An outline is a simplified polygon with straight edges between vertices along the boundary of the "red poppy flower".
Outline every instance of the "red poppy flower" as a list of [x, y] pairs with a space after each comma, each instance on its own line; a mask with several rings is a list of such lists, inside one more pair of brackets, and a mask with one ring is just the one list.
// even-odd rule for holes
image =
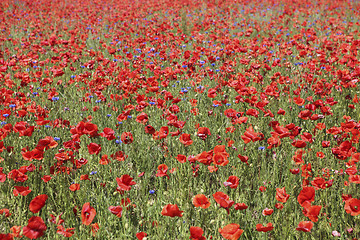
[[273, 227], [272, 223], [269, 223], [265, 226], [264, 226], [261, 224], [257, 224], [256, 227], [256, 231], [263, 232], [267, 232], [273, 230], [274, 227]]
[[32, 134], [35, 128], [33, 127], [35, 126], [31, 126], [26, 122], [17, 122], [14, 126], [13, 128], [14, 132], [18, 132], [19, 133], [19, 137], [24, 136], [32, 136]]
[[83, 133], [88, 135], [92, 137], [96, 136], [97, 134], [98, 136], [98, 129], [97, 125], [90, 122], [86, 122], [84, 125]]
[[78, 190], [80, 190], [80, 184], [71, 184], [69, 188], [70, 190], [74, 192]]
[[245, 133], [240, 137], [244, 140], [245, 144], [246, 144], [252, 141], [253, 142], [259, 141], [263, 139], [263, 134], [261, 133], [256, 133], [251, 125], [250, 126], [250, 127], [246, 129]]
[[13, 179], [16, 182], [25, 182], [28, 178], [28, 176], [20, 171], [16, 169], [14, 169], [10, 171], [7, 176], [9, 179]]
[[259, 112], [255, 109], [248, 109], [246, 112], [247, 115], [256, 117], [257, 118], [259, 114]]
[[301, 140], [295, 140], [290, 144], [297, 148], [304, 148], [308, 145], [307, 144], [305, 141]]
[[133, 141], [133, 136], [131, 132], [125, 132], [123, 133], [122, 133], [121, 137], [121, 141], [125, 144], [131, 144]]
[[98, 155], [100, 153], [101, 149], [101, 145], [95, 143], [91, 143], [87, 146], [88, 148], [89, 154], [92, 154], [90, 155], [94, 154]]
[[178, 153], [177, 157], [174, 157], [181, 163], [185, 163], [187, 158], [185, 155], [179, 154]]
[[188, 146], [192, 144], [193, 142], [193, 140], [191, 140], [191, 135], [189, 134], [184, 133], [180, 136], [179, 140], [180, 138], [180, 142], [186, 146]]
[[62, 218], [63, 213], [59, 213], [61, 214], [59, 216], [55, 216], [52, 214], [50, 214], [50, 217], [52, 217], [48, 219], [48, 221], [56, 225], [60, 225], [64, 223], [64, 220]]
[[360, 175], [350, 175], [349, 178], [349, 182], [353, 183], [360, 184]]
[[82, 222], [85, 225], [90, 225], [92, 222], [96, 214], [96, 210], [92, 207], [91, 207], [89, 202], [85, 202], [82, 208], [81, 214]]
[[325, 157], [325, 154], [322, 152], [317, 152], [316, 155], [318, 157], [321, 159]]
[[0, 166], [0, 183], [1, 183], [5, 182], [6, 178], [6, 174], [2, 172], [3, 170], [2, 166], [1, 168]]
[[169, 177], [167, 173], [168, 169], [168, 166], [164, 164], [160, 164], [158, 167], [157, 174], [156, 172], [156, 177], [162, 177], [166, 176], [169, 180]]
[[303, 188], [298, 196], [297, 200], [301, 206], [305, 206], [304, 205], [306, 201], [311, 202], [313, 202], [315, 197], [315, 189], [312, 187], [303, 187]]
[[197, 227], [191, 226], [190, 229], [190, 239], [193, 240], [205, 240], [207, 239], [203, 236], [202, 236], [204, 232], [202, 228], [201, 227]]
[[356, 152], [356, 148], [351, 145], [353, 144], [349, 141], [345, 141], [341, 143], [339, 147], [332, 148], [332, 152], [335, 157], [341, 160], [345, 160], [352, 155], [353, 152]]
[[222, 228], [223, 229], [219, 228], [220, 235], [221, 234], [225, 239], [232, 240], [237, 240], [242, 235], [243, 231], [238, 224], [232, 223], [233, 224], [229, 224]]
[[301, 111], [298, 115], [298, 117], [304, 120], [308, 120], [312, 114], [313, 113], [309, 110], [305, 110]]
[[99, 134], [103, 137], [110, 141], [116, 138], [115, 135], [115, 131], [113, 129], [109, 128], [104, 128], [103, 132]]
[[216, 165], [225, 166], [229, 163], [229, 159], [228, 161], [227, 156], [221, 153], [217, 153], [215, 155], [214, 153], [213, 159], [213, 163]]
[[322, 207], [323, 206], [317, 205], [311, 205], [311, 203], [307, 201], [303, 204], [304, 209], [303, 210], [303, 214], [307, 217], [313, 222], [317, 222], [318, 220], [318, 216]]
[[148, 120], [148, 115], [146, 113], [142, 112], [141, 114], [137, 116], [136, 121], [137, 122], [143, 124], [145, 124]]
[[215, 200], [220, 206], [220, 207], [224, 208], [227, 212], [229, 215], [229, 209], [234, 203], [235, 202], [231, 200], [230, 201], [229, 196], [222, 192], [216, 192], [213, 196]]
[[293, 99], [294, 103], [298, 105], [298, 106], [302, 106], [305, 102], [305, 100], [303, 98], [299, 97], [294, 97]]
[[276, 200], [278, 200], [280, 202], [284, 203], [289, 199], [290, 195], [287, 194], [285, 190], [285, 187], [281, 188], [276, 188]]
[[28, 224], [27, 226], [23, 227], [23, 235], [31, 239], [35, 239], [39, 238], [44, 235], [44, 230], [45, 232], [47, 228], [44, 222], [41, 218], [37, 216], [34, 216], [29, 219]]
[[271, 215], [274, 211], [273, 209], [269, 209], [267, 208], [263, 210], [262, 213], [263, 216], [267, 216]]
[[21, 228], [23, 227], [19, 226], [14, 226], [9, 229], [12, 231], [11, 235], [13, 236], [11, 237], [15, 237], [20, 238], [21, 237], [20, 232], [21, 234]]
[[[213, 161], [213, 152], [211, 151], [205, 151], [201, 153], [196, 156], [196, 160], [201, 163], [205, 165], [210, 165]], [[190, 162], [190, 159], [189, 160]]]
[[296, 229], [297, 231], [310, 232], [313, 226], [313, 222], [309, 221], [301, 221], [298, 225], [298, 227]]
[[248, 162], [249, 157], [247, 156], [243, 156], [239, 154], [238, 157], [240, 160], [248, 165], [249, 165]]
[[136, 233], [136, 238], [137, 236], [138, 240], [143, 240], [147, 235], [147, 233], [143, 232], [138, 232], [140, 233]]
[[43, 139], [40, 139], [38, 142], [37, 146], [35, 147], [42, 151], [45, 149], [54, 148], [57, 146], [58, 146], [58, 144], [52, 137], [48, 136]]
[[355, 175], [357, 173], [357, 169], [356, 166], [352, 166], [354, 167], [347, 168], [345, 171], [345, 173], [351, 176], [351, 175]]
[[26, 151], [24, 148], [22, 152], [23, 153], [21, 153], [24, 159], [30, 161], [34, 160], [34, 159], [38, 160], [42, 160], [43, 159], [44, 151], [39, 148], [36, 147], [36, 148], [31, 151]]
[[5, 240], [13, 240], [14, 239], [12, 234], [11, 233], [5, 234], [0, 233], [0, 239]]
[[117, 189], [125, 191], [127, 191], [131, 190], [131, 186], [137, 184], [132, 180], [134, 179], [129, 176], [130, 175], [125, 174], [124, 176], [123, 174], [120, 178], [116, 178], [116, 181], [118, 185], [118, 187]]
[[108, 165], [110, 162], [110, 160], [109, 160], [107, 155], [105, 155], [107, 154], [103, 155], [99, 161], [99, 164], [104, 165]]
[[34, 213], [38, 213], [45, 204], [48, 197], [46, 194], [36, 196], [30, 203], [29, 206], [30, 211]]
[[210, 88], [208, 91], [207, 97], [208, 96], [210, 98], [215, 98], [217, 96], [216, 89]]
[[124, 152], [122, 151], [118, 151], [114, 154], [112, 154], [109, 156], [115, 160], [121, 161], [125, 161], [125, 160], [128, 156], [129, 155], [124, 155]]
[[272, 136], [274, 137], [270, 137], [267, 141], [267, 142], [269, 146], [268, 145], [267, 149], [271, 149], [275, 147], [278, 147], [281, 143], [281, 142], [278, 136]]
[[275, 205], [275, 209], [276, 208], [280, 210], [284, 208], [283, 204], [279, 203], [276, 203]]
[[120, 218], [122, 215], [123, 208], [120, 206], [110, 206], [108, 209], [110, 212]]
[[311, 183], [315, 188], [315, 190], [321, 189], [325, 189], [326, 187], [326, 183], [325, 179], [324, 179], [320, 177], [318, 177], [314, 178], [311, 182]]
[[274, 137], [279, 137], [281, 139], [287, 137], [289, 137], [291, 133], [290, 132], [288, 128], [282, 126], [281, 127], [277, 121], [275, 122], [273, 122], [272, 127], [275, 131], [276, 132], [271, 132], [271, 135]]
[[244, 210], [248, 208], [248, 206], [244, 203], [236, 203], [234, 206], [235, 210]]
[[196, 207], [200, 207], [204, 209], [208, 208], [210, 206], [210, 202], [208, 198], [206, 196], [202, 194], [200, 194], [196, 195], [193, 199], [193, 205]]
[[208, 137], [207, 136], [211, 135], [211, 133], [209, 129], [210, 128], [204, 127], [199, 127], [198, 129], [197, 136], [203, 140], [204, 140]]
[[281, 109], [283, 108], [280, 108], [277, 113], [277, 114], [281, 115], [285, 115], [286, 111], [285, 113], [285, 110]]
[[27, 187], [21, 186], [14, 186], [13, 192], [14, 196], [18, 196], [19, 194], [23, 196], [25, 196], [29, 194], [32, 190], [31, 191], [27, 185]]
[[5, 217], [10, 217], [12, 215], [9, 210], [10, 209], [3, 208], [5, 209], [0, 209], [0, 215], [3, 215], [4, 213]]
[[62, 225], [58, 225], [57, 228], [57, 230], [58, 228], [57, 233], [65, 237], [71, 237], [75, 232], [74, 233], [75, 228], [67, 228], [65, 229]]
[[360, 215], [360, 199], [352, 198], [349, 199], [345, 201], [345, 205], [344, 207], [345, 211], [349, 214], [351, 214], [351, 216], [355, 216]]
[[131, 202], [132, 201], [128, 198], [124, 199], [121, 199], [120, 205], [124, 207], [126, 207], [127, 211], [128, 210], [132, 207], [134, 207], [135, 209], [136, 205], [134, 204], [130, 204]]
[[80, 178], [80, 180], [83, 180], [81, 181], [86, 180], [90, 180], [88, 175], [86, 173], [85, 175], [81, 175]]
[[215, 172], [218, 170], [218, 167], [214, 166], [208, 166], [208, 169], [210, 173]]
[[259, 189], [259, 191], [264, 192], [265, 192], [267, 188], [264, 186], [260, 186]]
[[237, 111], [235, 109], [229, 108], [224, 111], [224, 115], [229, 118], [236, 119], [234, 118], [240, 117], [244, 114], [242, 113], [240, 113], [238, 117], [237, 115]]
[[161, 213], [163, 216], [176, 217], [176, 216], [178, 217], [182, 217], [182, 215], [183, 211], [182, 210], [181, 212], [176, 204], [172, 205], [173, 204], [170, 204], [166, 205], [163, 209]]
[[236, 189], [239, 184], [239, 178], [236, 176], [229, 176], [229, 178], [227, 180], [224, 184], [224, 185], [229, 186], [231, 187], [229, 188]]
[[148, 126], [145, 126], [145, 132], [152, 135], [155, 133], [155, 129], [150, 125], [146, 125]]
[[296, 169], [289, 169], [291, 173], [295, 175], [295, 174], [299, 174], [300, 173], [300, 169], [298, 168]]
[[164, 126], [160, 128], [158, 135], [159, 139], [162, 139], [167, 137], [169, 133], [169, 128], [166, 126]]
[[91, 228], [92, 236], [95, 237], [97, 232], [98, 232], [99, 228], [99, 224], [97, 223], [93, 223], [95, 224], [91, 224]]
[[50, 181], [52, 178], [50, 175], [44, 175], [41, 179], [46, 183]]
[[325, 148], [329, 147], [330, 145], [330, 141], [322, 141], [322, 147]]

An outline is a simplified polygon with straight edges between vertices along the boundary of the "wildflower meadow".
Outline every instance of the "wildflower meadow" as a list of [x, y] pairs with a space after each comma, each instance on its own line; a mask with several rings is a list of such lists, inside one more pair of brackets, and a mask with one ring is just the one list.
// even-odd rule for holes
[[123, 0], [1, 0], [0, 8], [0, 239], [132, 239], [136, 240], [273, 239], [360, 239], [360, 52], [360, 1], [341, 0]]

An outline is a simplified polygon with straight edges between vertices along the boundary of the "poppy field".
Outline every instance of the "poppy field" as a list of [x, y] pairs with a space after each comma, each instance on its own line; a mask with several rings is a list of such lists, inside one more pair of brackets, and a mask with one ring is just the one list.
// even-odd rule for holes
[[95, 0], [85, 1], [3, 0], [0, 4], [0, 239], [194, 239], [360, 239], [360, 88], [359, 31], [360, 1], [305, 0], [279, 1], [225, 0], [145, 0]]

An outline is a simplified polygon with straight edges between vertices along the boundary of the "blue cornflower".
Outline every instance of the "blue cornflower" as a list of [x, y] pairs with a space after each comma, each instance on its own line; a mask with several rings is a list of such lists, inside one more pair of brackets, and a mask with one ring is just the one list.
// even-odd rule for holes
[[154, 194], [155, 192], [155, 190], [151, 190], [150, 189], [149, 194]]

